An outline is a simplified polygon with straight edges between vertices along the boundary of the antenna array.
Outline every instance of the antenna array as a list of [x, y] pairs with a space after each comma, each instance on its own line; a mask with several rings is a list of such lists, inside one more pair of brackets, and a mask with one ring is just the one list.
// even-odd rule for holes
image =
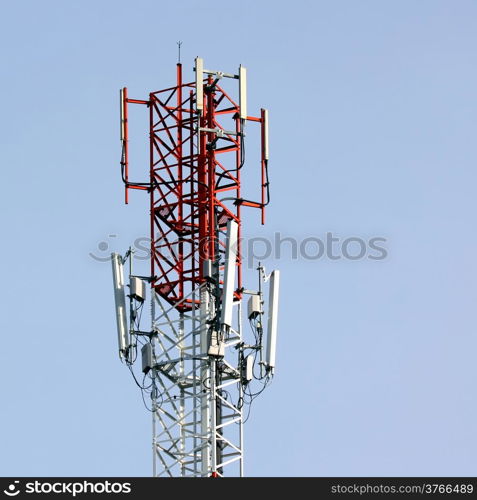
[[[274, 270], [268, 277], [262, 265], [258, 266], [259, 290], [247, 290], [242, 283], [242, 234], [241, 211], [244, 207], [258, 208], [265, 223], [265, 206], [270, 202], [268, 175], [268, 110], [262, 109], [259, 117], [248, 116], [247, 109], [246, 69], [241, 65], [236, 74], [204, 69], [203, 59], [195, 58], [195, 81], [183, 83], [181, 63], [177, 64], [176, 85], [150, 94], [147, 100], [129, 99], [126, 87], [120, 91], [122, 157], [121, 170], [127, 204], [130, 189], [146, 191], [149, 197], [151, 238], [150, 276], [133, 275], [134, 250], [130, 249], [124, 257], [112, 253], [113, 275], [120, 356], [135, 377], [153, 419], [153, 476], [188, 476], [219, 477], [225, 474], [244, 475], [243, 425], [248, 417], [252, 401], [270, 382], [274, 373], [277, 329], [279, 272]], [[128, 104], [144, 105], [149, 118], [149, 180], [137, 183], [129, 180]], [[245, 127], [254, 123], [260, 126], [261, 145], [259, 170], [261, 175], [260, 198], [257, 202], [246, 198], [242, 194], [241, 176], [245, 171]], [[263, 288], [268, 281], [268, 329], [264, 336], [263, 323], [265, 305]], [[129, 315], [126, 309], [124, 265], [129, 259]], [[141, 312], [146, 303], [150, 306], [151, 317], [147, 329], [141, 326], [146, 321]], [[224, 87], [238, 79], [238, 100]], [[142, 383], [135, 371], [139, 348], [141, 352]], [[247, 312], [241, 307], [248, 296]], [[249, 328], [243, 327], [244, 318], [249, 320]]]

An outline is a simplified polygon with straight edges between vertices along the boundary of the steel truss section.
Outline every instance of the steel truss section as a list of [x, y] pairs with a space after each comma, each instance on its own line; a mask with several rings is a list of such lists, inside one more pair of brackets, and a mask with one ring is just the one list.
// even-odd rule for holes
[[[237, 329], [232, 329], [226, 341], [225, 357], [215, 359], [207, 355], [209, 340], [209, 321], [214, 307], [212, 295], [206, 283], [183, 299], [201, 299], [202, 308], [183, 311], [171, 305], [156, 292], [153, 298], [153, 341], [155, 364], [152, 376], [155, 386], [153, 393], [153, 474], [158, 477], [167, 476], [198, 477], [222, 476], [226, 467], [228, 475], [243, 475], [243, 433], [242, 390], [240, 374], [236, 367], [240, 352], [236, 348], [241, 342], [241, 323], [237, 317]], [[240, 315], [241, 308], [238, 304], [236, 315]]]
[[[183, 310], [188, 310], [199, 305], [185, 298], [202, 280], [201, 262], [206, 259], [214, 260], [216, 254], [226, 244], [221, 234], [229, 219], [240, 220], [240, 205], [232, 201], [240, 199], [241, 140], [240, 131], [239, 107], [218, 84], [205, 88], [203, 115], [195, 113], [196, 101], [192, 83], [182, 84], [182, 68], [178, 65], [176, 86], [150, 94], [149, 101], [150, 124], [151, 228], [151, 276], [155, 277], [152, 285], [160, 296]], [[240, 261], [237, 266], [240, 287]], [[226, 202], [219, 198], [230, 198]], [[234, 130], [229, 130], [232, 123]]]

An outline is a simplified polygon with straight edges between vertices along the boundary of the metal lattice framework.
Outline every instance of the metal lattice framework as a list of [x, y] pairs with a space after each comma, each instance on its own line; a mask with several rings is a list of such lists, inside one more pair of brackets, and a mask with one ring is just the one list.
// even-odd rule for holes
[[[158, 396], [155, 400], [153, 411], [153, 434], [154, 476], [209, 476], [213, 474], [222, 475], [224, 467], [228, 466], [235, 475], [242, 475], [243, 467], [242, 443], [243, 431], [240, 374], [236, 368], [238, 351], [230, 348], [239, 345], [242, 339], [239, 328], [230, 333], [225, 350], [226, 356], [219, 361], [210, 359], [207, 354], [208, 342], [208, 322], [212, 317], [214, 302], [206, 284], [191, 293], [191, 300], [201, 300], [201, 308], [197, 310], [193, 308], [187, 312], [180, 312], [156, 294], [154, 306], [154, 328], [157, 334], [154, 338], [156, 358], [155, 379], [157, 383]], [[227, 376], [217, 378], [218, 369]]]
[[[175, 87], [150, 94], [150, 132], [151, 180], [153, 187], [151, 194], [151, 234], [152, 244], [151, 275], [155, 277], [153, 285], [157, 293], [170, 302], [185, 310], [193, 307], [189, 299], [184, 298], [202, 281], [201, 260], [206, 259], [214, 260], [217, 247], [223, 247], [224, 242], [220, 236], [229, 219], [240, 220], [240, 204], [221, 202], [219, 198], [225, 192], [232, 191], [231, 197], [235, 200], [240, 200], [240, 137], [225, 133], [225, 127], [218, 122], [227, 118], [234, 123], [235, 133], [240, 132], [239, 107], [217, 83], [204, 97], [204, 115], [200, 117], [195, 113], [194, 83], [182, 84], [182, 72], [179, 64], [177, 72], [177, 83]], [[216, 132], [198, 131], [198, 124], [203, 128], [224, 130], [221, 140], [225, 145], [213, 148]], [[231, 169], [225, 165], [230, 154], [235, 164]], [[240, 274], [238, 285], [240, 289]]]

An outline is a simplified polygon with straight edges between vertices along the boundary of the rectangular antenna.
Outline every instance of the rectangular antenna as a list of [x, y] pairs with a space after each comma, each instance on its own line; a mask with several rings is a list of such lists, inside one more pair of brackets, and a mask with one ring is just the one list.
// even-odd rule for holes
[[262, 122], [263, 130], [263, 151], [264, 157], [263, 155], [264, 160], [268, 161], [269, 159], [269, 137], [268, 126], [269, 120], [268, 115], [268, 111], [267, 109], [263, 109], [263, 124]]
[[196, 110], [203, 112], [203, 59], [199, 57], [195, 57], [195, 67], [196, 89]]
[[240, 119], [247, 120], [247, 95], [246, 68], [241, 65], [239, 67], [239, 93]]
[[222, 325], [232, 326], [232, 318], [236, 268], [238, 229], [238, 223], [231, 219], [227, 222], [227, 236], [225, 254], [224, 284], [223, 291], [222, 300], [221, 321]]
[[120, 89], [120, 141], [124, 141], [125, 136], [124, 123], [124, 89]]
[[280, 272], [276, 270], [271, 273], [269, 283], [268, 325], [267, 332], [266, 365], [267, 364], [269, 369], [273, 372], [275, 366], [276, 352], [277, 327], [278, 317], [279, 287], [279, 282]]
[[124, 281], [124, 275], [122, 257], [116, 253], [112, 253], [111, 256], [113, 276], [115, 302], [117, 325], [118, 341], [118, 345], [121, 357], [125, 356], [129, 343], [126, 313]]

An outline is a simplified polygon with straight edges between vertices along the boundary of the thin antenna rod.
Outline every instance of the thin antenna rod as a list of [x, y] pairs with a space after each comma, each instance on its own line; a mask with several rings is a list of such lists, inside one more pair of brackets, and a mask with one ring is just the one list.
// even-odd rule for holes
[[182, 41], [178, 41], [177, 43], [178, 49], [178, 64], [182, 63], [181, 62], [181, 46], [183, 42]]

